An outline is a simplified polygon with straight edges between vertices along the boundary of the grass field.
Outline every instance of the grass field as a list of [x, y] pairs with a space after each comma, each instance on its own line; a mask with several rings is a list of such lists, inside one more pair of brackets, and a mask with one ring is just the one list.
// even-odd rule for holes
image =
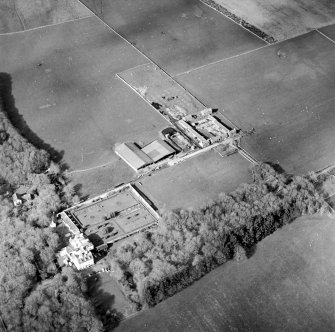
[[193, 94], [206, 104], [210, 103], [216, 107], [224, 108], [223, 114], [239, 127], [248, 130], [255, 128], [254, 135], [245, 137], [241, 144], [259, 160], [275, 162], [279, 162], [286, 171], [302, 174], [312, 170], [321, 169], [335, 162], [335, 154], [334, 150], [335, 140], [334, 132], [335, 128], [334, 98], [335, 80], [335, 48], [333, 43], [316, 31], [311, 33], [244, 55], [196, 70], [188, 74], [177, 76], [178, 81]]
[[227, 18], [197, 0], [138, 0], [134, 1], [114, 0], [81, 0], [109, 25], [118, 31], [160, 66], [171, 74], [176, 74], [220, 59], [225, 58], [262, 46], [266, 43]]
[[77, 0], [4, 0], [0, 0], [0, 33], [6, 33], [20, 31], [38, 27], [72, 20], [93, 15], [90, 11]]
[[[84, 183], [83, 194], [98, 192], [105, 187], [108, 181], [108, 187], [131, 180], [135, 173], [113, 153], [113, 147], [116, 142], [133, 141], [148, 143], [158, 137], [159, 130], [165, 127], [168, 123], [144, 101], [118, 78], [114, 74], [135, 66], [146, 63], [148, 60], [94, 17], [27, 32], [23, 34], [5, 35], [0, 36], [0, 67], [12, 76], [13, 92], [15, 103], [12, 111], [16, 120], [22, 116], [23, 120], [15, 122], [30, 139], [37, 135], [41, 141], [58, 151], [71, 170], [93, 169], [91, 171], [74, 173], [75, 183]], [[95, 167], [108, 163], [101, 176]], [[97, 185], [97, 181], [102, 177], [105, 182]], [[91, 191], [90, 184], [94, 187]]]
[[235, 262], [230, 262], [216, 269], [185, 290], [158, 305], [154, 308], [143, 312], [121, 323], [115, 331], [186, 331], [321, 331], [334, 331], [335, 327], [334, 311], [335, 245], [335, 219], [314, 216], [301, 218], [279, 230], [259, 243], [253, 256], [245, 261]]
[[142, 185], [138, 188], [145, 193], [159, 208], [164, 208], [168, 210], [176, 208], [195, 208], [203, 205], [210, 200], [216, 199], [221, 192], [229, 192], [235, 189], [241, 183], [251, 182], [251, 174], [249, 170], [250, 163], [237, 153], [230, 156], [222, 158], [219, 154], [213, 151], [209, 151], [201, 154], [178, 165], [163, 170], [156, 174], [141, 181]]
[[272, 0], [268, 1], [260, 0], [246, 0], [242, 1], [236, 0], [214, 0], [217, 4], [221, 5], [237, 16], [245, 20], [279, 41], [294, 37], [307, 32], [313, 29], [322, 27], [335, 22], [335, 4], [333, 1], [325, 0]]

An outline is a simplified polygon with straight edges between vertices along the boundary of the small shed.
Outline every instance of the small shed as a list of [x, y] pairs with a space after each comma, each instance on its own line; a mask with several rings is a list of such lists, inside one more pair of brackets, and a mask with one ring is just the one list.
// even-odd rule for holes
[[21, 195], [20, 195], [16, 193], [15, 192], [12, 196], [13, 201], [14, 205], [14, 206], [18, 206], [22, 205], [23, 201], [22, 203]]

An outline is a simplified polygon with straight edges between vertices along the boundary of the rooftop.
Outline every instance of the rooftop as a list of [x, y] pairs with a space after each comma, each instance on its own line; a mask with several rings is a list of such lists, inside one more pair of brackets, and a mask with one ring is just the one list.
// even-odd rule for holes
[[154, 162], [156, 162], [176, 152], [170, 145], [163, 140], [159, 139], [158, 139], [145, 146], [142, 150], [145, 154], [149, 156]]
[[136, 171], [141, 168], [149, 164], [153, 163], [153, 160], [147, 155], [139, 148], [133, 143], [121, 143], [123, 144], [116, 145], [115, 148], [115, 152], [131, 167]]

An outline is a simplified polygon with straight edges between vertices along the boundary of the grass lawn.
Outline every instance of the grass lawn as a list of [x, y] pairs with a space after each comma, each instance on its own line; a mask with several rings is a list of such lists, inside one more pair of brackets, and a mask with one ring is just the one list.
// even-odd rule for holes
[[15, 32], [38, 27], [72, 20], [93, 15], [90, 11], [77, 0], [0, 0], [0, 33]]
[[134, 1], [114, 0], [80, 0], [110, 26], [123, 35], [150, 58], [170, 74], [174, 75], [202, 65], [238, 54], [265, 45], [265, 42], [219, 13], [197, 0], [138, 0]]
[[[93, 192], [103, 189], [108, 181], [108, 187], [130, 180], [134, 175], [130, 168], [114, 154], [113, 150], [115, 142], [134, 141], [148, 143], [157, 138], [160, 130], [169, 124], [114, 74], [149, 61], [146, 58], [105, 26], [95, 16], [80, 20], [18, 34], [0, 36], [0, 67], [10, 75], [12, 80], [12, 92], [15, 104], [11, 112], [15, 123], [34, 144], [41, 147], [51, 147], [59, 153], [71, 171], [88, 169], [92, 171], [73, 173], [75, 183], [85, 185], [84, 194]], [[109, 163], [102, 176], [95, 167]], [[105, 183], [96, 183], [101, 180]]]
[[[130, 303], [121, 291], [116, 280], [107, 273], [105, 272], [90, 278], [88, 284], [88, 292], [90, 297], [96, 306], [111, 310], [115, 310], [119, 313], [121, 313], [123, 317], [129, 316], [134, 310]], [[97, 280], [94, 279], [97, 278]]]
[[333, 43], [316, 31], [275, 45], [268, 46], [260, 50], [209, 66], [177, 77], [178, 81], [203, 102], [224, 110], [223, 114], [239, 127], [248, 130], [255, 128], [254, 135], [245, 137], [241, 144], [259, 160], [275, 162], [279, 162], [286, 171], [301, 174], [307, 173], [308, 171], [321, 169], [335, 162], [335, 154], [334, 150], [335, 140], [334, 132], [335, 128], [335, 100], [334, 96], [335, 82], [335, 48]]
[[237, 0], [214, 0], [217, 4], [221, 5], [237, 16], [245, 20], [279, 41], [287, 39], [307, 32], [313, 29], [322, 27], [335, 22], [335, 2], [327, 0], [271, 0], [245, 0], [241, 1]]
[[213, 151], [208, 151], [186, 161], [178, 165], [165, 169], [150, 177], [147, 177], [141, 181], [142, 185], [138, 188], [145, 193], [159, 208], [170, 210], [176, 208], [195, 208], [203, 205], [207, 202], [217, 198], [220, 193], [233, 191], [240, 183], [250, 182], [251, 178], [251, 174], [249, 170], [250, 163], [237, 153], [230, 156], [222, 158], [219, 154]]
[[313, 331], [334, 331], [335, 327], [334, 311], [335, 275], [335, 220], [324, 217], [313, 216], [300, 218], [292, 223], [279, 230], [259, 243], [253, 256], [245, 261], [236, 262], [232, 261], [216, 269], [183, 291], [161, 303], [152, 309], [143, 312], [121, 323], [115, 331], [167, 331]]

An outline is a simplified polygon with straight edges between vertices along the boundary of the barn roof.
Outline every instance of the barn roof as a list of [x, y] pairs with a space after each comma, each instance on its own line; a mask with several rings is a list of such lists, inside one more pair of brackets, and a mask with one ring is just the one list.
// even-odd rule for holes
[[149, 156], [154, 162], [156, 162], [176, 152], [170, 145], [163, 140], [159, 139], [158, 139], [145, 146], [142, 150], [145, 154]]
[[124, 143], [117, 145], [115, 148], [115, 152], [131, 167], [136, 171], [141, 168], [149, 164], [153, 163], [153, 160], [140, 149], [133, 143]]

